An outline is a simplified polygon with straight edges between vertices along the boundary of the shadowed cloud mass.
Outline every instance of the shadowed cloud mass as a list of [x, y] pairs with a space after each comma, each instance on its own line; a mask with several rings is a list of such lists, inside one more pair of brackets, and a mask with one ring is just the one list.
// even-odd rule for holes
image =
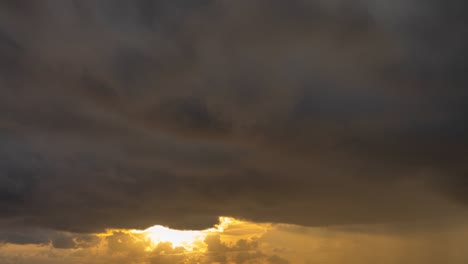
[[[460, 220], [466, 211], [468, 186], [467, 79], [468, 38], [465, 0], [349, 1], [293, 0], [216, 1], [72, 0], [17, 1], [2, 0], [0, 4], [0, 226], [11, 231], [0, 238], [23, 245], [23, 237], [14, 234], [15, 227], [85, 233], [100, 232], [107, 228], [146, 228], [156, 223], [182, 229], [200, 229], [213, 226], [222, 215], [262, 222], [288, 223], [309, 226], [403, 222], [442, 218]], [[60, 233], [56, 240], [58, 247], [74, 248], [76, 241]], [[257, 255], [274, 263], [287, 263], [280, 258]], [[43, 241], [39, 232], [33, 239], [34, 243]]]

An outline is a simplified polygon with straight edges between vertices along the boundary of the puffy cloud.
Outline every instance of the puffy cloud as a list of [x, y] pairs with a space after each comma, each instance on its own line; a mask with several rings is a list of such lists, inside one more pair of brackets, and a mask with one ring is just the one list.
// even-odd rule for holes
[[268, 255], [264, 253], [260, 247], [261, 242], [259, 242], [259, 237], [253, 237], [249, 239], [241, 239], [234, 243], [229, 244], [222, 242], [219, 235], [210, 235], [205, 240], [206, 245], [207, 243], [206, 263], [236, 263], [240, 264], [257, 263], [283, 264], [287, 264], [290, 262], [277, 255]]
[[13, 259], [15, 249], [23, 247], [24, 251], [31, 255], [25, 255], [21, 258], [24, 263], [39, 261], [43, 251], [48, 250], [49, 254], [42, 256], [44, 260], [60, 259], [64, 262], [71, 263], [75, 260], [79, 263], [90, 261], [97, 264], [106, 263], [162, 264], [229, 263], [243, 264], [256, 263], [288, 263], [287, 261], [270, 251], [268, 244], [260, 238], [272, 228], [269, 224], [258, 224], [235, 220], [230, 222], [221, 223], [222, 228], [205, 230], [206, 237], [198, 241], [193, 241], [193, 247], [178, 246], [169, 241], [163, 240], [171, 237], [164, 237], [164, 233], [153, 233], [163, 241], [154, 242], [148, 235], [148, 231], [126, 230], [109, 230], [105, 233], [93, 235], [76, 234], [63, 232], [23, 230], [23, 232], [0, 233], [0, 241], [5, 241], [4, 250], [0, 250], [0, 259]]
[[[4, 226], [49, 228], [74, 232], [97, 232], [107, 228], [143, 228], [156, 224], [195, 229], [211, 226], [221, 214], [261, 221], [317, 225], [375, 223], [454, 216], [465, 210], [467, 161], [466, 104], [466, 45], [464, 1], [394, 1], [274, 1], [258, 0], [246, 2], [218, 1], [47, 1], [40, 5], [30, 1], [3, 1], [0, 5], [0, 223]], [[66, 237], [55, 242], [62, 247], [74, 246]]]
[[[161, 242], [155, 246], [143, 233], [127, 230], [111, 230], [104, 234], [99, 234], [99, 242], [92, 247], [55, 248], [51, 245], [31, 245], [3, 244], [0, 248], [0, 258], [3, 263], [48, 263], [87, 263], [100, 264], [123, 263], [146, 264], [193, 264], [197, 263], [210, 264], [220, 263], [233, 264], [283, 264], [290, 263], [307, 264], [314, 263], [335, 264], [354, 263], [367, 264], [379, 262], [393, 264], [407, 263], [422, 264], [450, 263], [457, 264], [467, 263], [468, 257], [465, 249], [468, 231], [466, 224], [455, 226], [446, 224], [436, 229], [427, 229], [422, 232], [395, 232], [378, 225], [361, 225], [359, 230], [346, 227], [307, 227], [288, 225], [262, 225], [245, 222], [225, 226], [224, 232], [214, 232], [207, 236], [195, 250], [187, 249], [183, 247], [175, 247], [169, 242]], [[414, 223], [415, 228], [420, 223]]]

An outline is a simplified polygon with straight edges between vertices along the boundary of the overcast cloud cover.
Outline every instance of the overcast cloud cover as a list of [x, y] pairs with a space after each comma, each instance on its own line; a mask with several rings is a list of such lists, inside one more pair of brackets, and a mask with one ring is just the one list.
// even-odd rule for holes
[[221, 214], [255, 221], [297, 224], [307, 226], [442, 221], [464, 222], [468, 202], [468, 103], [468, 79], [465, 75], [468, 64], [467, 2], [462, 0], [354, 0], [260, 0], [240, 1], [218, 0], [167, 1], [147, 0], [0, 0], [0, 239], [23, 245], [15, 230], [39, 230], [33, 240], [41, 239], [43, 230], [49, 230], [47, 241], [57, 238], [63, 247], [72, 247], [62, 232], [83, 232], [83, 240], [93, 242], [85, 233], [99, 232], [107, 228], [144, 228], [156, 224], [179, 228], [199, 229], [213, 226]]

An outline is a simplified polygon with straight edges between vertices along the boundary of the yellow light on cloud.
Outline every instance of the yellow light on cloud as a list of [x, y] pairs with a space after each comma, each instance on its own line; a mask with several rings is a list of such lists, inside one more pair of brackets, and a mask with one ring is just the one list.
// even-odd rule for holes
[[188, 250], [192, 250], [197, 242], [201, 242], [205, 239], [206, 235], [201, 231], [183, 231], [170, 229], [166, 227], [158, 225], [147, 229], [143, 232], [147, 235], [146, 236], [154, 245], [158, 245], [159, 243], [166, 242], [170, 242], [173, 247], [183, 247]]
[[[145, 250], [149, 252], [155, 250], [162, 243], [170, 243], [173, 248], [182, 248], [187, 252], [203, 252], [208, 248], [205, 239], [209, 236], [219, 234], [222, 238], [224, 242], [228, 243], [242, 239], [246, 239], [254, 237], [260, 237], [271, 229], [271, 224], [261, 224], [244, 221], [229, 217], [219, 217], [219, 223], [212, 228], [201, 230], [179, 230], [171, 229], [165, 226], [157, 225], [144, 230], [138, 230], [110, 229], [103, 233], [97, 235], [103, 238], [110, 238], [119, 233], [131, 237], [133, 243], [142, 243], [146, 245]], [[122, 240], [118, 243], [124, 243]]]
[[198, 247], [202, 245], [206, 237], [211, 234], [217, 233], [221, 233], [230, 225], [236, 223], [241, 223], [241, 221], [228, 217], [219, 217], [219, 224], [212, 228], [207, 229], [198, 231], [188, 230], [176, 230], [166, 227], [158, 225], [154, 226], [142, 231], [138, 231], [134, 230], [132, 232], [140, 234], [144, 234], [146, 238], [150, 240], [154, 247], [161, 243], [167, 242], [171, 243], [174, 248], [182, 247], [186, 250], [191, 251]]

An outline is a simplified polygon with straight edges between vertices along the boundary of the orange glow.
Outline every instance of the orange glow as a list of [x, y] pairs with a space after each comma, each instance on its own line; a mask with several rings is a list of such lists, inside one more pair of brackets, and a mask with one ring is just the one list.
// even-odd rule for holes
[[[203, 243], [205, 239], [208, 235], [217, 233], [221, 233], [232, 224], [239, 224], [243, 222], [229, 217], [219, 217], [219, 224], [214, 227], [209, 229], [196, 231], [192, 230], [177, 230], [162, 226], [158, 225], [154, 226], [142, 231], [137, 230], [133, 230], [130, 232], [138, 234], [143, 234], [151, 242], [153, 247], [155, 247], [161, 243], [167, 242], [171, 243], [174, 248], [183, 247], [185, 250], [192, 251], [196, 248], [202, 251], [203, 247]], [[147, 249], [151, 251], [151, 248]]]
[[[219, 217], [219, 223], [213, 227], [203, 230], [178, 230], [159, 225], [156, 225], [144, 230], [140, 230], [108, 229], [105, 233], [97, 234], [98, 237], [110, 239], [117, 234], [124, 234], [131, 239], [132, 243], [141, 243], [140, 246], [145, 246], [145, 251], [150, 252], [156, 249], [162, 243], [170, 243], [173, 249], [182, 248], [186, 251], [191, 252], [202, 252], [206, 251], [207, 245], [204, 240], [209, 236], [217, 234], [222, 237], [223, 242], [230, 243], [237, 241], [239, 239], [248, 239], [254, 237], [260, 237], [273, 227], [271, 224], [260, 224], [239, 220], [229, 217]], [[122, 241], [116, 240], [121, 244], [128, 243]]]
[[162, 226], [157, 225], [147, 229], [144, 233], [148, 239], [152, 242], [153, 245], [157, 245], [162, 242], [170, 242], [173, 247], [183, 247], [187, 250], [193, 250], [195, 246], [198, 242], [202, 242], [206, 236], [203, 231], [185, 231], [175, 230]]

